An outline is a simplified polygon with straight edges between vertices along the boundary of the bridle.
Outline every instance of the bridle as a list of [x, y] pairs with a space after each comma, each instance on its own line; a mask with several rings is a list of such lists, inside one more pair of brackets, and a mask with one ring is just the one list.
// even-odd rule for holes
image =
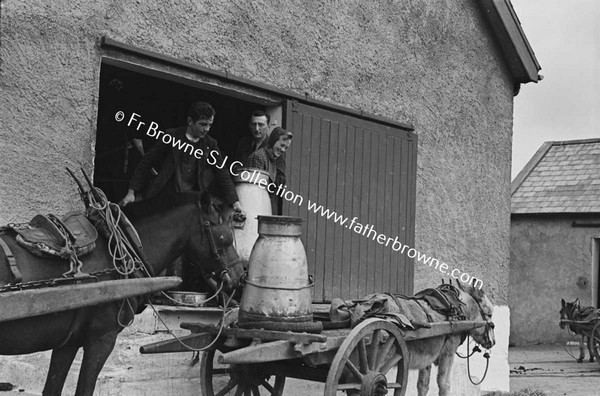
[[494, 331], [495, 325], [491, 320], [486, 318], [488, 316], [484, 311], [481, 305], [477, 299], [473, 298], [476, 303], [478, 306], [480, 313], [482, 317], [486, 323], [485, 327], [486, 331], [486, 333], [489, 333], [490, 329]]
[[[223, 282], [227, 277], [231, 278], [230, 268], [242, 262], [242, 258], [238, 258], [227, 263], [223, 259], [222, 254], [224, 250], [217, 247], [213, 230], [214, 225], [208, 220], [206, 218], [203, 213], [202, 205], [198, 201], [197, 206], [200, 213], [200, 220], [203, 238], [206, 237], [214, 261], [218, 264], [218, 268], [207, 275], [208, 277], [216, 280], [219, 282]], [[229, 224], [229, 230], [233, 235], [233, 227]], [[220, 224], [223, 224], [221, 215], [219, 213]]]
[[[478, 382], [473, 381], [470, 371], [470, 364], [469, 359], [473, 354], [477, 352], [481, 352], [479, 345], [475, 345], [471, 353], [465, 356], [461, 356], [456, 350], [456, 355], [461, 358], [467, 359], [467, 370], [469, 379], [472, 384], [477, 385], [481, 384], [486, 377], [489, 366], [490, 352], [487, 348], [483, 355], [486, 360], [486, 367], [483, 375], [480, 381]], [[476, 303], [478, 307], [480, 314], [482, 318], [486, 323], [485, 327], [486, 335], [489, 341], [489, 331], [494, 329], [495, 327], [494, 323], [491, 320], [487, 319], [487, 316], [484, 311], [479, 302], [475, 297], [471, 296]], [[467, 333], [467, 348], [470, 342], [469, 340], [470, 336], [469, 333]]]
[[[571, 302], [565, 304], [565, 309], [564, 313], [566, 317], [564, 318], [563, 319], [561, 315], [561, 319], [574, 320], [580, 315], [581, 315], [581, 309], [580, 302], [577, 298], [575, 301]], [[570, 331], [571, 331], [576, 334], [571, 328], [569, 324], [565, 326]]]

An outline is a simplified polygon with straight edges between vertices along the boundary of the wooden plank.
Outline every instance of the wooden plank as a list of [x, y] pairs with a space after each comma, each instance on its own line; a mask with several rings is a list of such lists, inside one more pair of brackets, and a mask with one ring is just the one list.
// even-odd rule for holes
[[257, 344], [235, 350], [224, 354], [218, 357], [218, 362], [221, 364], [237, 364], [260, 363], [274, 361], [291, 359], [302, 356], [300, 352], [294, 350], [295, 343], [291, 341], [281, 340], [270, 342]]
[[[344, 203], [345, 185], [346, 181], [344, 176], [346, 172], [347, 157], [346, 154], [346, 144], [348, 137], [346, 125], [340, 123], [338, 132], [338, 152], [337, 156], [338, 160], [338, 170], [336, 184], [336, 193], [335, 208], [344, 208]], [[347, 296], [343, 294], [343, 278], [342, 274], [343, 268], [347, 265], [345, 261], [346, 257], [346, 253], [343, 249], [344, 237], [344, 230], [335, 227], [335, 239], [331, 248], [336, 251], [333, 297], [338, 297], [342, 298]]]
[[180, 337], [177, 339], [171, 339], [167, 340], [144, 345], [140, 347], [140, 353], [143, 354], [168, 353], [183, 352], [190, 352], [189, 348], [198, 349], [208, 347], [213, 341], [216, 335], [206, 332], [204, 333], [196, 333], [186, 336]]
[[[316, 197], [318, 203], [326, 207], [331, 210], [336, 210], [327, 199], [328, 193], [329, 169], [331, 165], [329, 161], [330, 131], [332, 123], [328, 120], [320, 120], [319, 166], [318, 173], [318, 189]], [[328, 250], [328, 244], [324, 237], [317, 237], [326, 235], [327, 226], [337, 226], [332, 219], [318, 215], [317, 218], [317, 229], [315, 234], [316, 240], [315, 275], [315, 285], [313, 293], [318, 290], [321, 296], [320, 300], [326, 300], [326, 289], [325, 274], [327, 265], [325, 252]]]
[[383, 193], [385, 198], [382, 207], [383, 217], [382, 221], [383, 225], [383, 231], [386, 236], [386, 242], [387, 246], [383, 245], [383, 266], [384, 264], [382, 290], [391, 291], [393, 286], [391, 280], [392, 269], [394, 263], [391, 246], [388, 242], [389, 238], [394, 238], [394, 234], [395, 230], [392, 226], [391, 214], [395, 205], [397, 205], [397, 201], [394, 201], [393, 190], [394, 160], [394, 155], [393, 151], [395, 138], [391, 137], [385, 137], [385, 165], [384, 186]]
[[[377, 150], [378, 166], [378, 174], [375, 187], [376, 196], [377, 196], [373, 209], [376, 220], [374, 223], [378, 235], [384, 232], [384, 211], [387, 198], [385, 195], [385, 181], [387, 163], [386, 150], [387, 138], [383, 135], [377, 133], [379, 140], [379, 146]], [[389, 274], [389, 271], [386, 272], [387, 263], [384, 260], [386, 248], [375, 240], [373, 243], [376, 248], [376, 258], [377, 270], [375, 280], [375, 291], [382, 291], [386, 292], [390, 289], [384, 286], [386, 278]]]
[[296, 343], [300, 343], [325, 342], [327, 338], [326, 336], [319, 334], [315, 334], [303, 332], [280, 331], [257, 329], [227, 328], [224, 332], [225, 335], [235, 337], [241, 339], [259, 339], [264, 342], [267, 341], [277, 341], [284, 340]]
[[[353, 173], [354, 183], [353, 191], [352, 212], [345, 214], [348, 219], [349, 224], [355, 216], [360, 218], [362, 206], [362, 187], [365, 182], [362, 171], [364, 144], [367, 133], [363, 128], [357, 128], [356, 132], [354, 148], [354, 169]], [[367, 272], [367, 262], [360, 259], [360, 251], [361, 243], [364, 238], [360, 235], [350, 229], [344, 232], [351, 234], [351, 256], [354, 263], [353, 266], [355, 269], [356, 279], [353, 283], [354, 287], [354, 298], [361, 298], [364, 294], [364, 282]]]
[[[407, 216], [406, 223], [407, 234], [406, 238], [410, 246], [415, 246], [415, 227], [416, 205], [416, 190], [417, 168], [417, 157], [418, 135], [414, 135], [412, 140], [409, 145], [409, 165], [408, 170], [409, 180], [407, 188], [407, 202], [409, 203], [405, 210], [406, 216]], [[404, 289], [403, 293], [408, 294], [413, 294], [414, 276], [414, 260], [407, 257], [406, 273], [405, 276]]]
[[403, 334], [405, 341], [411, 341], [443, 335], [457, 334], [477, 328], [484, 327], [487, 322], [479, 321], [458, 321], [454, 322], [446, 322], [430, 323], [431, 327], [429, 328], [422, 328], [414, 330], [409, 330], [403, 331]]
[[[360, 210], [354, 215], [359, 217], [359, 221], [364, 227], [368, 218], [369, 208], [370, 174], [371, 153], [372, 148], [371, 144], [372, 140], [370, 131], [364, 130], [363, 149], [361, 165], [361, 177], [362, 183], [360, 187], [361, 195], [361, 201]], [[359, 242], [359, 259], [364, 269], [360, 283], [360, 297], [364, 296], [368, 294], [369, 286], [369, 280], [371, 273], [372, 257], [369, 256], [369, 244], [366, 237], [360, 235]]]
[[89, 283], [60, 286], [0, 293], [0, 322], [9, 321], [63, 311], [101, 304], [175, 287], [181, 283], [181, 278], [175, 277], [158, 277], [152, 278], [113, 280]]
[[305, 356], [316, 353], [325, 353], [331, 351], [337, 350], [344, 340], [348, 332], [344, 333], [339, 333], [334, 336], [327, 336], [326, 342], [313, 342], [308, 344], [302, 343], [297, 343], [286, 340], [282, 340], [257, 344], [226, 353], [219, 357], [219, 363], [226, 364], [235, 364], [262, 363], [292, 359]]
[[[400, 225], [400, 219], [402, 211], [401, 206], [405, 200], [400, 194], [401, 186], [401, 155], [402, 139], [394, 139], [393, 144], [393, 160], [392, 189], [392, 205], [390, 213], [391, 230], [390, 237], [397, 238], [400, 243], [404, 244], [404, 239], [402, 235], [402, 228]], [[404, 264], [400, 252], [394, 251], [390, 245], [389, 247], [392, 259], [392, 265], [390, 275], [390, 286], [389, 291], [393, 293], [403, 293], [398, 290], [403, 289], [403, 283], [398, 282], [400, 269]]]
[[310, 163], [312, 147], [312, 116], [302, 113], [302, 150], [300, 154], [301, 159], [298, 165], [300, 168], [300, 176], [298, 193], [302, 196], [305, 202], [299, 209], [299, 217], [304, 218], [302, 238], [306, 253], [309, 269], [309, 273], [312, 273], [311, 266], [314, 265], [314, 247], [311, 243], [312, 239], [309, 230], [311, 226], [311, 217], [308, 211], [308, 203], [310, 187]]
[[[337, 209], [342, 213], [352, 213], [352, 204], [354, 200], [354, 164], [355, 160], [354, 153], [356, 130], [355, 126], [347, 125], [346, 153], [346, 159], [347, 163], [345, 175], [344, 200], [343, 207]], [[352, 234], [344, 232], [343, 235], [343, 244], [341, 248], [343, 249], [342, 288], [342, 295], [357, 299], [357, 289], [356, 285], [358, 280], [358, 275], [356, 265], [356, 261], [352, 258], [351, 254]]]
[[[304, 168], [309, 172], [306, 180], [307, 184], [304, 190], [307, 198], [318, 205], [325, 205], [325, 202], [318, 201], [319, 191], [320, 158], [321, 120], [316, 117], [311, 117], [311, 139], [309, 152], [310, 154], [308, 162]], [[317, 275], [318, 271], [317, 268], [323, 264], [318, 262], [317, 239], [318, 225], [321, 217], [320, 212], [317, 214], [310, 210], [307, 217], [307, 229], [306, 242], [309, 274]], [[323, 278], [315, 275], [315, 285], [312, 291], [316, 300], [323, 300]]]
[[[336, 232], [342, 232], [343, 230], [334, 224], [328, 222], [326, 225], [325, 238], [326, 243], [325, 252], [325, 256], [323, 264], [325, 268], [323, 298], [327, 302], [340, 295], [335, 293], [334, 283], [336, 267], [341, 265], [341, 258], [339, 252], [335, 247], [335, 238]], [[337, 192], [337, 186], [336, 182], [338, 173], [338, 164], [339, 124], [333, 121], [330, 125], [330, 134], [328, 152], [329, 161], [327, 195], [326, 203], [330, 206], [335, 207]]]
[[[372, 148], [370, 160], [369, 192], [368, 199], [369, 208], [368, 213], [368, 219], [367, 224], [374, 227], [376, 223], [377, 193], [378, 161], [379, 135], [374, 133], [371, 137], [372, 143]], [[368, 231], [364, 236], [367, 240], [369, 251], [368, 255], [371, 259], [369, 274], [370, 273], [367, 291], [369, 293], [373, 293], [381, 291], [376, 289], [376, 278], [381, 275], [377, 259], [377, 245], [372, 239], [372, 232], [370, 237]]]
[[[401, 156], [404, 160], [401, 163], [400, 188], [399, 195], [401, 198], [401, 214], [397, 217], [398, 226], [401, 231], [399, 238], [402, 244], [412, 247], [410, 244], [409, 236], [407, 226], [408, 221], [407, 218], [408, 216], [407, 211], [410, 207], [408, 187], [409, 179], [409, 146], [406, 141], [402, 141], [400, 146]], [[399, 267], [398, 274], [396, 281], [403, 294], [412, 294], [412, 291], [406, 293], [406, 278], [408, 271], [408, 267], [410, 263], [405, 253], [398, 252], [402, 265]]]

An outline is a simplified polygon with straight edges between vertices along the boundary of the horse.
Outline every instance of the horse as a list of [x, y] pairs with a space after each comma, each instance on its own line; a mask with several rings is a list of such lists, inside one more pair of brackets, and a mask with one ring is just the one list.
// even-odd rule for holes
[[[455, 354], [459, 346], [464, 340], [461, 334], [451, 334], [411, 341], [407, 343], [409, 369], [419, 370], [417, 385], [418, 396], [428, 395], [432, 364], [438, 366], [437, 382], [440, 396], [450, 395], [450, 376]], [[457, 282], [456, 288], [452, 283], [440, 286], [453, 290], [460, 303], [464, 320], [475, 321], [484, 321], [488, 324], [484, 327], [469, 330], [468, 335], [487, 350], [495, 346], [494, 325], [491, 321], [493, 306], [483, 290]], [[411, 317], [413, 321], [422, 323], [443, 321], [447, 320], [445, 315], [433, 310], [430, 306], [410, 299], [398, 299], [400, 312]]]
[[572, 302], [567, 302], [563, 299], [561, 299], [560, 319], [561, 319], [560, 325], [561, 329], [567, 328], [574, 333], [581, 336], [579, 340], [579, 348], [580, 354], [577, 360], [578, 363], [582, 363], [585, 358], [585, 345], [587, 342], [587, 347], [589, 354], [589, 362], [594, 362], [594, 355], [592, 349], [592, 345], [590, 337], [586, 335], [584, 330], [579, 327], [574, 327], [564, 324], [561, 320], [588, 321], [598, 317], [598, 310], [592, 306], [581, 307], [579, 299], [577, 299]]
[[[92, 396], [98, 376], [114, 347], [118, 335], [145, 306], [145, 298], [132, 298], [127, 300], [10, 321], [0, 323], [0, 355], [16, 355], [48, 350], [52, 350], [51, 359], [42, 395], [60, 395], [72, 363], [79, 349], [83, 348], [84, 353], [75, 393], [76, 396]], [[240, 276], [244, 273], [243, 263], [231, 245], [220, 255], [234, 262], [228, 264], [216, 259], [207, 240], [206, 221], [212, 225], [222, 223], [219, 215], [206, 193], [199, 198], [199, 193], [183, 193], [171, 197], [132, 203], [125, 208], [126, 213], [139, 235], [151, 271], [157, 275], [170, 263], [181, 255], [202, 267], [207, 274], [212, 272], [223, 274], [224, 289], [230, 291], [238, 288]], [[17, 243], [11, 231], [3, 230], [0, 234], [16, 258], [24, 282], [35, 280], [59, 278], [70, 268], [66, 260], [43, 258], [32, 255]], [[82, 270], [91, 273], [113, 268], [113, 259], [109, 251], [106, 238], [99, 234], [95, 249], [82, 258], [83, 263]], [[0, 281], [9, 282], [8, 267], [0, 262]], [[118, 278], [114, 271], [99, 277], [98, 281]]]

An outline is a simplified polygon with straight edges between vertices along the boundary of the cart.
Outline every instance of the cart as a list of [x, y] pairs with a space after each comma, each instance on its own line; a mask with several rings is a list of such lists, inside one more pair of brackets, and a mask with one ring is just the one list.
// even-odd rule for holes
[[390, 389], [395, 396], [405, 395], [408, 373], [407, 343], [417, 340], [435, 336], [455, 334], [486, 326], [486, 322], [463, 321], [452, 321], [422, 324], [420, 328], [402, 329], [394, 317], [376, 317], [365, 319], [353, 328], [336, 328], [334, 323], [325, 321], [321, 323], [325, 330], [317, 334], [299, 332], [236, 328], [237, 311], [230, 311], [224, 318], [221, 326], [213, 326], [200, 323], [182, 323], [181, 327], [192, 333], [177, 340], [169, 340], [146, 345], [140, 348], [141, 353], [185, 352], [190, 351], [183, 343], [192, 348], [207, 348], [201, 357], [200, 366], [201, 396], [244, 395], [282, 395], [286, 377], [325, 383], [324, 396], [333, 396], [345, 391], [348, 395], [384, 395]]
[[565, 319], [561, 319], [559, 323], [569, 326], [571, 330], [586, 337], [589, 337], [590, 348], [594, 356], [596, 361], [600, 364], [600, 317], [596, 317], [585, 321], [580, 321]]
[[[181, 277], [156, 277], [154, 278], [140, 278], [100, 281], [88, 283], [60, 284], [56, 286], [27, 289], [12, 291], [0, 292], [0, 323], [47, 314], [96, 305], [124, 299], [157, 291], [173, 288], [181, 283]], [[70, 280], [66, 278], [62, 280]]]

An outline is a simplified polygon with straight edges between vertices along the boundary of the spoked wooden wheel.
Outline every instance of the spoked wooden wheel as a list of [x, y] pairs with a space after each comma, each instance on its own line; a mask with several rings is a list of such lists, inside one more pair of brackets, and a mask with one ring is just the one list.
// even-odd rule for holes
[[267, 395], [282, 396], [286, 377], [270, 375], [261, 370], [261, 365], [257, 364], [248, 364], [230, 365], [217, 363], [216, 355], [220, 352], [212, 351], [205, 351], [202, 355], [200, 370], [201, 390], [201, 396], [252, 396]]
[[589, 344], [590, 342], [590, 347], [594, 356], [595, 360], [600, 364], [600, 321], [597, 320], [590, 335]]
[[[406, 344], [398, 328], [394, 324], [384, 320], [372, 318], [362, 322], [351, 331], [340, 347], [334, 358], [329, 371], [325, 387], [324, 396], [342, 395], [344, 391], [347, 395], [375, 396], [389, 394], [388, 390], [394, 389], [394, 396], [401, 396], [405, 394], [408, 374], [408, 356]], [[393, 369], [396, 369], [395, 380], [389, 383], [386, 374], [393, 375]]]

